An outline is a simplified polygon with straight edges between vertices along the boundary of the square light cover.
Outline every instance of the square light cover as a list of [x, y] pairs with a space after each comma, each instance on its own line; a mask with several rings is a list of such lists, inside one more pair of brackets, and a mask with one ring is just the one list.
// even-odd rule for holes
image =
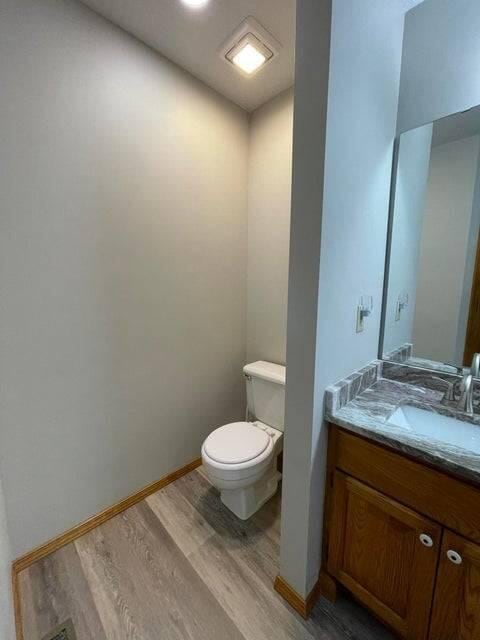
[[257, 71], [269, 60], [274, 56], [273, 52], [265, 45], [252, 33], [248, 33], [226, 54], [226, 58], [243, 72], [247, 75], [252, 75]]
[[258, 71], [263, 68], [272, 60], [277, 56], [281, 48], [281, 44], [253, 17], [249, 15], [237, 29], [222, 45], [219, 50], [219, 54], [226, 63], [233, 66], [246, 77], [251, 77]]

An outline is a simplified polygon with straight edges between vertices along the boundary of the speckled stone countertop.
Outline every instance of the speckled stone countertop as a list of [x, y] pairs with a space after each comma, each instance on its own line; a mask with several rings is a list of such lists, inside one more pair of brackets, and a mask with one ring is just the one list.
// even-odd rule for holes
[[[390, 424], [387, 421], [396, 409], [403, 405], [414, 406], [476, 424], [480, 430], [480, 415], [476, 415], [472, 418], [450, 406], [442, 404], [445, 389], [441, 379], [428, 372], [421, 373], [419, 369], [391, 367], [386, 371], [382, 363], [376, 362], [327, 389], [325, 400], [325, 414], [326, 420], [350, 431], [395, 449], [417, 459], [434, 465], [438, 468], [480, 485], [480, 454], [419, 434], [412, 430]], [[358, 376], [365, 377], [369, 378], [370, 385], [358, 383]], [[384, 377], [388, 375], [395, 379]]]

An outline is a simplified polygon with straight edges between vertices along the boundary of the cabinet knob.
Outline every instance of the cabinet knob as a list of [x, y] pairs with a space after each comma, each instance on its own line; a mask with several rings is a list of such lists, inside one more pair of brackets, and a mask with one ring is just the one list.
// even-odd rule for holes
[[453, 563], [458, 565], [462, 563], [462, 558], [459, 553], [453, 550], [448, 550], [447, 552], [447, 556], [449, 560]]
[[433, 544], [433, 539], [428, 535], [423, 533], [421, 534], [420, 534], [419, 538], [422, 544], [427, 547], [432, 547], [434, 543]]

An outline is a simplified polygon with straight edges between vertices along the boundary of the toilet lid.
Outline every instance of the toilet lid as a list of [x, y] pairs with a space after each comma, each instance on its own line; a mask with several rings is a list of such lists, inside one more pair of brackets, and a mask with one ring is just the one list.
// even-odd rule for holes
[[224, 464], [237, 464], [247, 462], [261, 455], [266, 449], [270, 442], [270, 438], [265, 431], [247, 422], [237, 422], [220, 427], [209, 435], [204, 444], [205, 453], [212, 459], [217, 462]]

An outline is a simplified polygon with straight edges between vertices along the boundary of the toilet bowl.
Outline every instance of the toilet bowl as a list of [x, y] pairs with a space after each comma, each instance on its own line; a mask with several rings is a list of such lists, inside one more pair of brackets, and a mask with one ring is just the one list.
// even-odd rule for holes
[[202, 461], [207, 474], [213, 485], [220, 490], [222, 502], [243, 521], [252, 515], [271, 497], [275, 494], [281, 475], [277, 470], [277, 457], [282, 449], [283, 434], [257, 421], [252, 423], [240, 422], [225, 425], [216, 430], [207, 438], [202, 447]]
[[247, 381], [248, 413], [257, 416], [265, 416], [269, 422], [258, 420], [226, 424], [213, 431], [204, 442], [202, 448], [202, 461], [206, 472], [212, 484], [219, 490], [222, 502], [240, 519], [245, 520], [255, 513], [262, 505], [276, 493], [281, 474], [277, 471], [277, 458], [283, 447], [283, 424], [285, 367], [261, 361], [245, 367], [244, 371]]

